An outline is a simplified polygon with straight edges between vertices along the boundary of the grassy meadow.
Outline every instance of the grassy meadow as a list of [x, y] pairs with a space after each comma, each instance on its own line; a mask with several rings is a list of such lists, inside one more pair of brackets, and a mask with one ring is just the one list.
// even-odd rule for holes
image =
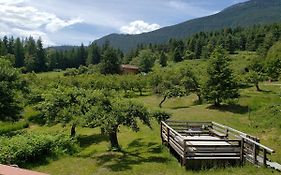
[[[197, 171], [191, 170], [187, 167], [182, 167], [175, 157], [170, 154], [168, 149], [161, 144], [160, 131], [160, 127], [158, 123], [152, 122], [152, 129], [142, 125], [139, 132], [134, 132], [125, 127], [121, 127], [118, 137], [122, 150], [121, 152], [113, 152], [109, 151], [109, 142], [107, 136], [102, 135], [99, 128], [92, 129], [77, 127], [77, 136], [79, 147], [77, 152], [73, 155], [64, 155], [64, 154], [31, 164], [27, 165], [26, 168], [51, 174], [52, 175], [91, 175], [95, 174], [100, 175], [170, 175], [193, 174], [222, 174], [220, 175], [233, 174], [245, 175], [252, 174], [260, 175], [269, 174], [280, 174], [277, 171], [261, 167], [257, 167], [250, 164], [240, 167], [213, 168]], [[281, 163], [281, 111], [274, 113], [268, 113], [273, 105], [281, 105], [281, 82], [264, 82], [259, 85], [262, 91], [258, 92], [254, 87], [250, 87], [240, 90], [241, 95], [234, 105], [225, 105], [219, 108], [215, 108], [208, 104], [204, 103], [200, 105], [194, 103], [197, 98], [194, 94], [187, 97], [168, 99], [163, 105], [162, 109], [172, 114], [172, 120], [205, 121], [213, 121], [227, 125], [260, 138], [262, 143], [276, 151], [270, 158], [274, 161]], [[71, 126], [63, 126], [59, 124], [51, 127], [29, 123], [29, 127], [22, 126], [21, 131], [29, 133], [54, 133], [69, 132]], [[255, 56], [255, 53], [247, 52], [243, 52], [231, 56], [232, 61], [231, 65], [235, 72], [243, 70], [245, 65]], [[150, 109], [159, 109], [158, 104], [163, 98], [153, 95], [148, 91], [142, 96], [132, 97], [136, 100], [141, 102]], [[207, 60], [190, 60], [179, 64], [189, 64], [199, 76], [205, 77], [207, 64]], [[59, 76], [63, 76], [63, 72], [39, 73], [38, 77], [42, 79], [51, 79]], [[28, 106], [25, 109], [23, 121], [39, 114], [38, 113]], [[5, 125], [0, 122], [0, 126]], [[176, 64], [171, 66], [177, 66]]]
[[[142, 125], [140, 132], [135, 133], [125, 127], [122, 127], [118, 136], [123, 151], [120, 153], [112, 152], [108, 152], [109, 144], [106, 136], [102, 136], [99, 129], [78, 128], [80, 149], [78, 153], [72, 156], [63, 156], [56, 159], [50, 159], [43, 163], [38, 165], [33, 165], [29, 168], [35, 170], [53, 174], [67, 175], [71, 174], [75, 175], [108, 174], [152, 174], [166, 175], [175, 174], [270, 174], [278, 174], [278, 172], [269, 169], [256, 167], [248, 164], [242, 167], [215, 168], [201, 171], [193, 171], [181, 167], [176, 158], [171, 155], [166, 147], [162, 146], [160, 138], [159, 127], [158, 123], [153, 123], [152, 130]], [[231, 106], [227, 106], [219, 110], [213, 109], [208, 104], [198, 105], [192, 104], [196, 97], [192, 96], [184, 98], [178, 98], [170, 99], [164, 103], [163, 108], [167, 111], [173, 114], [172, 119], [177, 120], [204, 121], [215, 121], [235, 128], [259, 137], [262, 143], [274, 149], [276, 152], [270, 159], [281, 162], [281, 127], [271, 127], [267, 125], [267, 121], [262, 118], [262, 117], [268, 114], [259, 115], [261, 118], [254, 116], [265, 103], [281, 103], [280, 95], [281, 86], [273, 84], [264, 83], [261, 87], [265, 92], [258, 92], [253, 88], [248, 88], [241, 91], [241, 96], [237, 105]], [[59, 132], [69, 130], [58, 125], [53, 127], [46, 127], [32, 126], [27, 130], [30, 132]], [[161, 98], [151, 95], [135, 98], [151, 108], [158, 108], [158, 104]]]

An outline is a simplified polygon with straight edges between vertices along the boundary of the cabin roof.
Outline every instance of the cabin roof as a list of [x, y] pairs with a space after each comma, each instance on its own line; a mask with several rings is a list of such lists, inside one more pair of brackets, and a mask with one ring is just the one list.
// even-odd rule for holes
[[124, 69], [132, 69], [139, 70], [139, 67], [133, 65], [123, 64], [120, 66]]

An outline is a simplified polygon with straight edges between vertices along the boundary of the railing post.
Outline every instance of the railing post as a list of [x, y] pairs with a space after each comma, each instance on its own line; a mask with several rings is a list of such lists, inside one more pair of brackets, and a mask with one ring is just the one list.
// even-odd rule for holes
[[162, 146], [164, 142], [163, 141], [163, 121], [161, 121], [160, 130], [160, 132], [162, 144]]
[[266, 168], [267, 166], [267, 162], [266, 164], [267, 158], [267, 152], [264, 148], [263, 151], [263, 164]]
[[226, 138], [228, 138], [229, 134], [229, 130], [227, 128], [226, 130]]
[[255, 165], [257, 161], [257, 148], [256, 144], [254, 144], [253, 149], [253, 161]]
[[184, 150], [182, 161], [182, 166], [185, 166], [186, 164], [186, 153], [187, 155], [186, 150], [187, 150], [186, 146], [186, 142], [187, 141], [183, 140], [184, 144], [183, 142], [183, 148], [184, 146], [183, 150]]
[[245, 163], [244, 162], [244, 140], [242, 137], [240, 144], [241, 144], [240, 157], [241, 164]]
[[169, 147], [170, 139], [170, 135], [169, 137], [170, 132], [170, 128], [168, 126], [167, 128], [167, 139], [168, 145]]

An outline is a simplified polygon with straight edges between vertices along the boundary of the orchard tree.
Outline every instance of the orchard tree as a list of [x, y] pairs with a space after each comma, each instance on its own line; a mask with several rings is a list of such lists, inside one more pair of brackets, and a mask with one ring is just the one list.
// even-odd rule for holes
[[152, 77], [151, 83], [153, 90], [154, 93], [163, 97], [163, 98], [159, 104], [159, 107], [162, 108], [162, 104], [169, 98], [176, 97], [181, 97], [187, 94], [184, 88], [181, 83], [180, 76], [176, 71], [166, 69], [165, 72], [161, 72], [155, 73]]
[[87, 127], [91, 127], [100, 126], [104, 133], [108, 134], [111, 146], [112, 149], [118, 151], [120, 150], [117, 134], [121, 125], [126, 126], [130, 128], [135, 132], [139, 131], [138, 121], [140, 120], [144, 124], [150, 127], [150, 117], [148, 110], [143, 105], [128, 99], [120, 98], [114, 98], [110, 97], [100, 105], [95, 107], [93, 114], [95, 115], [88, 115], [87, 122]]
[[11, 63], [7, 60], [0, 58], [0, 110], [0, 120], [2, 120], [15, 121], [19, 119], [22, 108], [20, 104], [19, 97], [19, 93], [24, 92], [26, 89], [25, 81], [21, 80], [19, 72], [14, 68], [12, 67]]
[[186, 94], [194, 93], [196, 94], [198, 98], [198, 102], [201, 103], [202, 103], [202, 89], [198, 79], [194, 73], [191, 69], [190, 67], [186, 66], [180, 69], [180, 78], [181, 84], [184, 88], [186, 92]]
[[267, 54], [266, 63], [266, 71], [269, 77], [273, 80], [278, 80], [281, 74], [281, 40], [280, 42], [276, 42], [269, 50]]
[[75, 129], [77, 125], [82, 125], [85, 123], [85, 119], [89, 116], [94, 115], [93, 108], [103, 102], [103, 94], [98, 91], [92, 91], [79, 88], [71, 87], [64, 87], [60, 86], [43, 92], [42, 97], [43, 100], [36, 105], [36, 109], [40, 111], [42, 119], [47, 125], [50, 125], [60, 123], [64, 125], [69, 123], [71, 126], [70, 135], [75, 137], [76, 131]]
[[255, 86], [257, 91], [261, 91], [260, 87], [259, 86], [259, 82], [264, 81], [265, 79], [265, 77], [262, 73], [254, 71], [253, 72], [252, 70], [248, 72], [246, 76], [246, 80], [250, 83], [253, 83]]
[[206, 100], [212, 103], [216, 106], [218, 106], [225, 100], [237, 98], [239, 97], [238, 89], [238, 85], [235, 81], [232, 71], [229, 67], [229, 59], [226, 54], [225, 50], [220, 47], [219, 47], [214, 50], [214, 51], [211, 56], [211, 57], [207, 72], [208, 74], [208, 79], [205, 86], [204, 91], [204, 93]]

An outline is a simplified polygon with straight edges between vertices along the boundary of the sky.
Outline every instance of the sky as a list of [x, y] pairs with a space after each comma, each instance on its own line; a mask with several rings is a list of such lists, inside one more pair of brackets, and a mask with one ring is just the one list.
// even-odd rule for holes
[[44, 46], [65, 45], [79, 45], [83, 43], [86, 45], [95, 40], [111, 33], [136, 34], [156, 30], [162, 27], [168, 26], [183, 22], [187, 20], [210, 15], [217, 13], [227, 7], [240, 2], [244, 2], [248, 0], [0, 0], [0, 38], [5, 35], [17, 37], [27, 37], [32, 36], [36, 39], [40, 37], [43, 40]]

